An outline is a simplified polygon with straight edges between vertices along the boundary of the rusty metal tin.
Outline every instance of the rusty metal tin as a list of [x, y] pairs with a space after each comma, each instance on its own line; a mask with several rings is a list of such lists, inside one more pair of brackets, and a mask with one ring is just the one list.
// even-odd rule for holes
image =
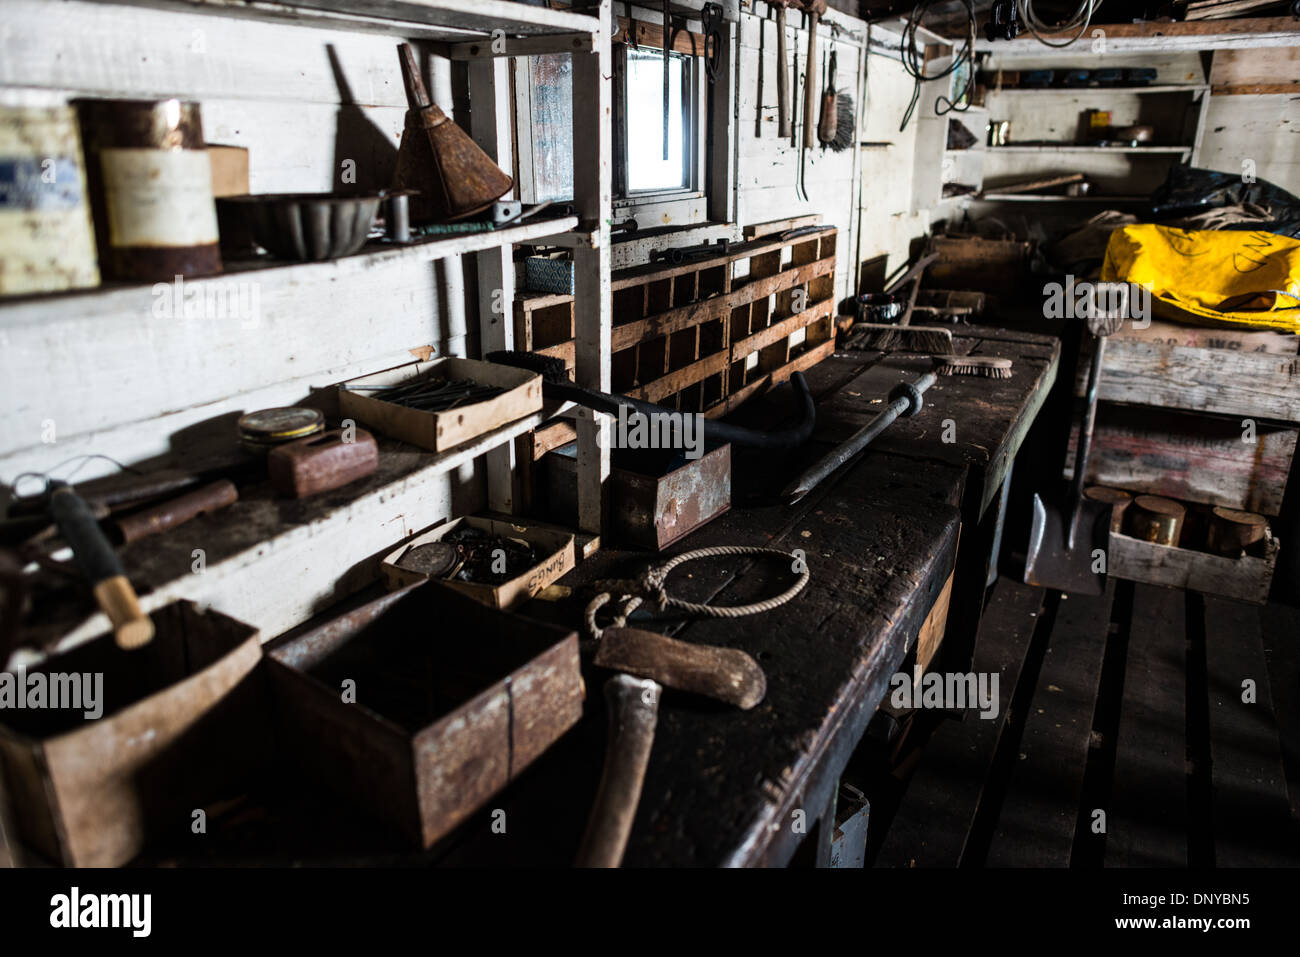
[[[693, 460], [647, 452], [619, 450], [610, 474], [612, 539], [624, 544], [660, 551], [729, 510], [731, 503], [731, 469], [730, 444], [708, 446], [702, 456]], [[553, 518], [569, 522], [576, 514], [576, 445], [570, 445], [547, 454], [543, 460], [548, 486], [546, 494]]]
[[319, 410], [302, 407], [282, 407], [256, 411], [242, 416], [237, 423], [241, 444], [251, 452], [265, 452], [274, 447], [323, 432], [325, 427], [325, 417]]
[[1124, 515], [1133, 498], [1129, 492], [1119, 489], [1102, 486], [1091, 486], [1084, 491], [1084, 496], [1091, 500], [1111, 505], [1112, 513], [1110, 529], [1112, 533], [1122, 533]]
[[0, 106], [0, 296], [59, 291], [97, 286], [99, 278], [80, 138], [75, 112], [68, 106]]
[[116, 279], [142, 281], [172, 280], [175, 276], [201, 276], [222, 272], [216, 211], [212, 190], [210, 161], [203, 138], [199, 104], [172, 99], [159, 101], [111, 100], [78, 100], [77, 106], [89, 160], [87, 165], [102, 272]]
[[1179, 542], [1186, 510], [1184, 506], [1172, 500], [1156, 496], [1142, 495], [1135, 498], [1126, 511], [1130, 535], [1141, 540], [1167, 546], [1176, 546]]

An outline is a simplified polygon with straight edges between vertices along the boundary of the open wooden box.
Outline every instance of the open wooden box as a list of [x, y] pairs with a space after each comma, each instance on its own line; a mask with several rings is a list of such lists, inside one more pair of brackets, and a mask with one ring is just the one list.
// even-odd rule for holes
[[[341, 418], [351, 418], [385, 435], [437, 452], [455, 447], [540, 410], [542, 406], [542, 388], [540, 375], [498, 363], [452, 357], [427, 362], [416, 362], [346, 381], [337, 389]], [[417, 410], [379, 399], [348, 387], [398, 385], [412, 380], [444, 377], [451, 379], [471, 379], [480, 384], [496, 386], [506, 390], [498, 396], [440, 412]]]
[[525, 572], [501, 584], [473, 583], [454, 580], [436, 580], [438, 585], [455, 589], [492, 608], [508, 610], [529, 599], [572, 569], [575, 564], [575, 535], [548, 528], [475, 516], [466, 516], [447, 523], [407, 540], [383, 559], [381, 570], [388, 587], [394, 589], [429, 580], [426, 574], [400, 567], [397, 563], [407, 551], [419, 545], [442, 540], [446, 535], [463, 526], [478, 528], [493, 535], [523, 539], [536, 546], [545, 556], [542, 561]]
[[261, 762], [260, 693], [253, 671], [261, 657], [259, 634], [254, 628], [188, 601], [176, 601], [152, 613], [156, 637], [143, 648], [124, 652], [109, 633], [49, 659], [25, 675], [102, 675], [99, 718], [86, 719], [84, 709], [0, 711], [0, 756], [20, 832], [27, 843], [52, 861], [71, 866], [120, 866], [136, 856], [149, 838], [165, 833], [190, 833], [193, 811]]
[[336, 792], [389, 823], [427, 849], [507, 785], [580, 718], [584, 694], [576, 633], [493, 610], [459, 593], [426, 583], [391, 593], [301, 635], [268, 645], [267, 662], [281, 753]]

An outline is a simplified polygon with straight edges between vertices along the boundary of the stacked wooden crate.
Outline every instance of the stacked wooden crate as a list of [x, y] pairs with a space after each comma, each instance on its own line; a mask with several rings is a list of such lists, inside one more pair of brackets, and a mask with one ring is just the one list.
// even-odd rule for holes
[[[1219, 506], [1263, 514], [1276, 529], [1300, 431], [1300, 337], [1275, 332], [1203, 328], [1155, 320], [1142, 329], [1130, 323], [1108, 341], [1099, 389], [1100, 404], [1086, 483], [1176, 499], [1195, 508]], [[1279, 541], [1271, 537], [1257, 553], [1231, 559], [1196, 550], [1189, 541], [1172, 548], [1112, 533], [1109, 573], [1130, 580], [1182, 587], [1257, 602], [1267, 599], [1278, 557]], [[1075, 393], [1082, 396], [1087, 363], [1082, 361]]]
[[[654, 263], [613, 274], [612, 390], [674, 409], [716, 417], [728, 413], [746, 399], [788, 379], [791, 374], [815, 364], [834, 351], [834, 278], [837, 230], [833, 227], [795, 237], [762, 239], [719, 250], [718, 254], [679, 264]], [[518, 298], [514, 311], [516, 348], [562, 358], [571, 372], [574, 363], [573, 300], [568, 295], [537, 295]]]

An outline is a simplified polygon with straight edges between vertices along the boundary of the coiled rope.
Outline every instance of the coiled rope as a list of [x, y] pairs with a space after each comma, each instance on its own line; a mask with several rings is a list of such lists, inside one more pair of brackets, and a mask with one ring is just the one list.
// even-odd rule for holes
[[801, 562], [799, 555], [779, 549], [757, 546], [712, 546], [679, 554], [660, 565], [652, 566], [635, 579], [608, 579], [596, 583], [601, 590], [587, 606], [585, 617], [588, 632], [598, 640], [604, 631], [596, 623], [597, 613], [617, 596], [622, 605], [613, 618], [613, 625], [622, 627], [633, 612], [647, 601], [658, 613], [672, 609], [696, 616], [718, 618], [739, 618], [772, 610], [788, 602], [800, 593], [810, 580], [809, 570], [804, 562], [797, 581], [780, 595], [749, 604], [736, 606], [720, 606], [684, 601], [668, 594], [665, 583], [668, 575], [675, 568], [690, 561], [704, 558], [734, 556], [771, 556]]

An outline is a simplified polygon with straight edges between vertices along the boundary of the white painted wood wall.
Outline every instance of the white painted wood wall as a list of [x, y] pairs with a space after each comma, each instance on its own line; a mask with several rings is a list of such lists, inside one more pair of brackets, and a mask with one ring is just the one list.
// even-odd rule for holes
[[[867, 64], [865, 90], [858, 85], [868, 30], [867, 23], [834, 10], [828, 14], [845, 32], [835, 41], [824, 21], [819, 33], [817, 62], [812, 72], [818, 110], [823, 88], [822, 63], [833, 47], [837, 53], [836, 89], [852, 96], [860, 118], [856, 141], [892, 142], [889, 148], [834, 152], [817, 147], [807, 152], [804, 179], [807, 201], [796, 191], [802, 152], [777, 136], [777, 25], [765, 2], [742, 3], [736, 127], [738, 134], [738, 222], [740, 226], [809, 213], [821, 213], [825, 224], [838, 226], [836, 300], [853, 295], [858, 263], [884, 254], [890, 257], [889, 269], [907, 259], [909, 242], [929, 229], [929, 216], [910, 214], [915, 123], [902, 135], [897, 130], [913, 86], [898, 60], [871, 54]], [[804, 72], [808, 37], [800, 13], [788, 13], [787, 56], [798, 54], [800, 73]], [[803, 83], [791, 90], [798, 125], [802, 123]], [[757, 132], [760, 44], [762, 59], [762, 133]], [[873, 37], [897, 46], [899, 36], [876, 28]]]
[[[0, 482], [26, 470], [46, 470], [78, 454], [98, 452], [132, 463], [228, 434], [235, 413], [301, 401], [316, 387], [400, 363], [431, 346], [438, 355], [464, 354], [477, 334], [477, 322], [467, 323], [463, 272], [458, 259], [388, 265], [321, 286], [268, 284], [256, 325], [231, 320], [162, 320], [152, 314], [153, 297], [147, 287], [43, 299], [32, 309], [0, 312], [0, 380], [6, 414], [0, 418]], [[6, 0], [0, 32], [0, 86], [9, 100], [95, 96], [151, 98], [173, 96], [200, 101], [207, 142], [250, 148], [250, 187], [255, 192], [325, 191], [339, 186], [343, 160], [355, 160], [358, 185], [386, 185], [406, 107], [394, 37], [99, 3]], [[453, 104], [447, 61], [435, 60], [432, 95], [449, 112]], [[106, 462], [89, 462], [77, 475], [81, 479], [113, 470]], [[429, 509], [429, 522], [448, 511], [449, 487]]]

